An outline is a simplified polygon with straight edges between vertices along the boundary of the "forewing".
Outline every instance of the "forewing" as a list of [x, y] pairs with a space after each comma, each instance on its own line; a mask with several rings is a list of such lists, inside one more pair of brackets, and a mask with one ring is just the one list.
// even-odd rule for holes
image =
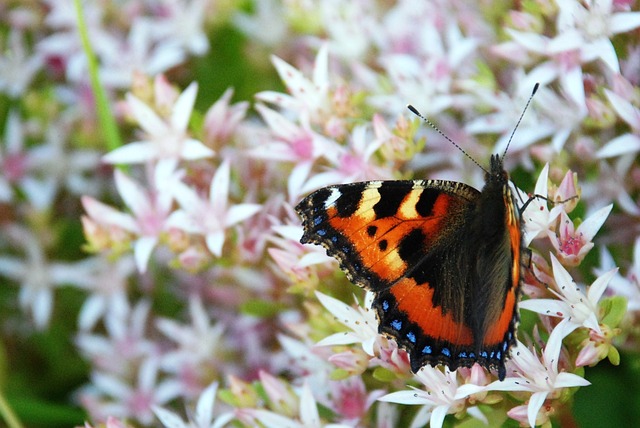
[[335, 257], [351, 281], [360, 286], [376, 292], [386, 289], [408, 275], [435, 250], [449, 239], [461, 217], [480, 192], [462, 183], [435, 180], [416, 180], [412, 181], [374, 181], [326, 187], [315, 192], [301, 201], [296, 208], [303, 221], [304, 232], [301, 242], [319, 244], [326, 248], [329, 255]]

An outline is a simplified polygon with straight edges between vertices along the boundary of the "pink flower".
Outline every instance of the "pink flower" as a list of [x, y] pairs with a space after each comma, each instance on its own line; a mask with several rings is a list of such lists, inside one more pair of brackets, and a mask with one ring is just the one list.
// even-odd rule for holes
[[162, 405], [179, 396], [180, 392], [179, 385], [172, 381], [158, 381], [158, 361], [153, 358], [148, 358], [142, 362], [136, 374], [136, 378], [131, 385], [127, 380], [110, 374], [95, 372], [91, 375], [92, 383], [96, 388], [96, 392], [107, 400], [114, 400], [109, 409], [114, 416], [133, 418], [146, 426], [153, 421], [153, 408]]
[[27, 46], [24, 34], [15, 28], [11, 28], [8, 34], [3, 37], [3, 41], [6, 41], [6, 46], [1, 47], [2, 51], [10, 53], [0, 56], [0, 93], [4, 93], [14, 100], [21, 97], [29, 87], [33, 78], [43, 65], [43, 57], [39, 54], [31, 52], [27, 52]]
[[548, 289], [559, 299], [529, 299], [520, 303], [520, 308], [531, 310], [545, 315], [563, 318], [562, 327], [558, 326], [554, 330], [561, 330], [564, 337], [579, 327], [586, 327], [597, 332], [601, 332], [598, 319], [598, 302], [606, 289], [610, 281], [616, 273], [618, 269], [613, 269], [598, 277], [589, 288], [586, 294], [578, 287], [570, 275], [555, 257], [551, 254], [555, 287]]
[[167, 225], [187, 232], [204, 236], [207, 247], [212, 254], [217, 257], [221, 256], [224, 242], [226, 229], [237, 224], [254, 215], [261, 209], [261, 205], [248, 203], [229, 206], [228, 199], [230, 180], [230, 169], [229, 164], [226, 160], [218, 168], [210, 184], [208, 199], [202, 199], [194, 190], [183, 183], [177, 185], [174, 195], [180, 205], [181, 209], [173, 212], [167, 221]]
[[236, 410], [237, 418], [251, 426], [256, 426], [258, 423], [267, 428], [280, 428], [284, 427], [293, 428], [319, 428], [323, 427], [332, 428], [350, 428], [350, 425], [342, 424], [323, 424], [320, 418], [316, 401], [312, 391], [308, 384], [304, 383], [297, 395], [297, 410], [296, 414], [290, 417], [269, 410], [245, 408]]
[[238, 126], [245, 117], [249, 104], [248, 102], [242, 102], [232, 105], [229, 104], [234, 92], [232, 88], [228, 88], [220, 98], [210, 107], [205, 115], [204, 122], [204, 127], [206, 138], [206, 142], [208, 146], [220, 146], [226, 143], [232, 137]]
[[341, 345], [357, 343], [361, 343], [364, 351], [370, 356], [374, 356], [374, 348], [378, 335], [378, 323], [374, 313], [370, 308], [374, 295], [368, 291], [365, 300], [365, 308], [359, 307], [355, 309], [341, 301], [317, 291], [316, 296], [322, 305], [334, 315], [337, 321], [348, 327], [351, 331], [340, 333], [336, 333], [323, 339], [317, 343], [318, 346]]
[[115, 164], [129, 164], [149, 162], [163, 159], [186, 160], [193, 160], [211, 157], [215, 153], [199, 141], [188, 136], [187, 128], [197, 93], [197, 84], [194, 82], [188, 86], [171, 107], [170, 116], [165, 119], [161, 117], [150, 107], [134, 95], [127, 93], [127, 102], [135, 119], [145, 132], [146, 139], [133, 142], [125, 145], [112, 151], [103, 157], [104, 162]]
[[617, 136], [605, 144], [597, 153], [598, 158], [607, 158], [620, 156], [625, 154], [636, 153], [640, 151], [640, 109], [632, 104], [630, 100], [628, 100], [617, 94], [609, 90], [605, 90], [606, 96], [619, 117], [623, 119], [631, 128], [632, 132]]
[[387, 179], [392, 176], [392, 172], [388, 169], [376, 165], [371, 159], [384, 141], [383, 139], [374, 139], [370, 137], [366, 127], [362, 126], [356, 126], [352, 132], [347, 149], [340, 152], [334, 164], [334, 168], [326, 172], [320, 173], [313, 176], [305, 183], [302, 189], [303, 193], [331, 184], [380, 179]]
[[535, 427], [538, 414], [547, 398], [557, 398], [559, 390], [564, 388], [591, 385], [586, 379], [572, 373], [558, 372], [558, 362], [562, 344], [563, 332], [561, 328], [556, 328], [552, 332], [544, 349], [541, 360], [537, 354], [518, 341], [516, 346], [511, 351], [511, 357], [507, 362], [509, 376], [502, 381], [496, 381], [487, 386], [487, 390], [500, 391], [522, 391], [532, 393], [527, 404], [527, 421], [531, 427]]
[[303, 116], [300, 120], [302, 125], [296, 124], [283, 115], [261, 104], [256, 104], [256, 108], [270, 129], [270, 134], [265, 141], [255, 147], [252, 151], [253, 155], [263, 159], [293, 162], [311, 162], [321, 157], [336, 161], [339, 153], [343, 151], [337, 143], [313, 131], [309, 123]]
[[572, 0], [563, 0], [558, 2], [557, 28], [565, 35], [574, 39], [576, 44], [579, 48], [585, 62], [598, 58], [604, 62], [612, 71], [619, 72], [618, 59], [612, 43], [610, 39], [613, 35], [630, 31], [640, 26], [640, 12], [614, 12], [614, 2], [610, 0], [588, 0], [584, 1]]
[[189, 298], [189, 311], [191, 319], [191, 324], [182, 324], [173, 319], [163, 318], [156, 322], [157, 330], [176, 344], [165, 351], [160, 358], [160, 366], [165, 372], [175, 375], [174, 379], [179, 382], [185, 395], [200, 390], [207, 373], [213, 372], [220, 369], [223, 329], [222, 325], [212, 323], [202, 301], [199, 297], [193, 296]]
[[132, 214], [123, 213], [88, 196], [82, 197], [82, 203], [90, 218], [100, 226], [114, 228], [126, 231], [134, 235], [134, 255], [139, 272], [145, 272], [151, 253], [158, 243], [161, 235], [168, 228], [169, 217], [173, 204], [173, 189], [179, 185], [180, 171], [175, 171], [173, 161], [164, 161], [157, 164], [153, 170], [153, 179], [152, 188], [148, 190], [119, 170], [115, 170], [114, 174], [117, 188], [126, 205], [130, 208]]
[[383, 390], [375, 390], [368, 392], [361, 376], [352, 376], [342, 380], [331, 383], [331, 407], [342, 419], [344, 423], [355, 426], [365, 418], [368, 411], [378, 398], [383, 395]]
[[72, 263], [51, 262], [46, 258], [45, 248], [40, 236], [36, 236], [29, 230], [12, 224], [4, 229], [3, 238], [17, 250], [25, 252], [22, 257], [0, 255], [0, 275], [5, 278], [9, 278], [20, 286], [18, 300], [22, 309], [30, 312], [36, 327], [40, 329], [46, 328], [51, 318], [54, 307], [54, 289], [60, 286], [71, 284], [81, 287], [87, 287], [93, 281], [93, 261], [83, 261]]
[[285, 274], [289, 275], [291, 281], [297, 284], [307, 284], [312, 283], [313, 278], [317, 276], [317, 269], [311, 268], [316, 265], [332, 265], [334, 259], [328, 256], [323, 248], [312, 245], [302, 245], [299, 241], [302, 234], [302, 227], [290, 225], [276, 225], [271, 228], [277, 234], [269, 238], [275, 246], [271, 247], [267, 250], [270, 255]]
[[153, 411], [165, 427], [170, 428], [221, 428], [233, 419], [233, 413], [223, 413], [214, 418], [214, 409], [218, 384], [219, 383], [215, 382], [202, 391], [195, 407], [195, 412], [188, 412], [189, 416], [188, 422], [184, 422], [180, 416], [173, 412], [157, 406], [152, 407]]
[[280, 77], [291, 95], [266, 90], [255, 95], [258, 100], [274, 104], [285, 110], [296, 112], [299, 117], [310, 118], [319, 118], [328, 114], [330, 106], [329, 93], [328, 45], [322, 45], [317, 54], [314, 65], [311, 79], [307, 78], [303, 73], [276, 56], [272, 56], [272, 61]]
[[[465, 399], [471, 395], [483, 391], [486, 387], [472, 384], [459, 384], [455, 371], [451, 372], [446, 367], [444, 372], [437, 368], [428, 365], [423, 367], [416, 374], [416, 378], [425, 386], [424, 390], [416, 388], [390, 393], [378, 399], [382, 401], [391, 402], [402, 404], [419, 405], [423, 406], [414, 419], [412, 426], [421, 426], [429, 422], [431, 428], [438, 428], [442, 427], [446, 414], [454, 414], [464, 411], [466, 406]], [[469, 412], [480, 417], [481, 413], [473, 410]]]
[[576, 229], [564, 210], [560, 214], [560, 219], [557, 233], [547, 231], [550, 240], [555, 249], [558, 256], [564, 265], [571, 266], [578, 266], [594, 245], [592, 241], [595, 235], [604, 223], [610, 212], [613, 206], [612, 204], [598, 210], [582, 222]]

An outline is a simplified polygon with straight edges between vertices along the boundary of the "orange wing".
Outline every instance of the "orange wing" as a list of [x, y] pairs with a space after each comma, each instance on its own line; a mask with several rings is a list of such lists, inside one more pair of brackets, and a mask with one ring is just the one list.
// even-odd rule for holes
[[[336, 257], [351, 281], [376, 293], [374, 303], [380, 322], [380, 331], [389, 335], [410, 352], [412, 367], [416, 372], [425, 363], [443, 363], [454, 369], [459, 366], [467, 366], [481, 358], [475, 350], [479, 349], [469, 325], [471, 278], [465, 278], [460, 267], [470, 256], [464, 250], [468, 224], [480, 192], [462, 183], [436, 180], [417, 181], [379, 181], [333, 186], [322, 189], [304, 199], [296, 208], [303, 219], [304, 233], [301, 242], [319, 244], [325, 247], [329, 255]], [[499, 353], [500, 349], [491, 349], [486, 355]]]

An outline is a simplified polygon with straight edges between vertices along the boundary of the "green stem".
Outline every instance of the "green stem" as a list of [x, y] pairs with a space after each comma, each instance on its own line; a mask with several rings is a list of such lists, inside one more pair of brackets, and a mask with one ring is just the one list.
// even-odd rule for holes
[[121, 146], [121, 141], [116, 122], [112, 114], [110, 107], [104, 88], [100, 83], [98, 65], [97, 60], [89, 39], [86, 22], [84, 18], [83, 10], [81, 0], [74, 0], [74, 4], [76, 9], [78, 29], [83, 47], [87, 60], [89, 75], [92, 89], [95, 97], [96, 109], [99, 121], [107, 146], [107, 150], [113, 150]]
[[22, 424], [9, 405], [6, 400], [2, 392], [0, 392], [0, 414], [6, 423], [8, 428], [24, 428]]

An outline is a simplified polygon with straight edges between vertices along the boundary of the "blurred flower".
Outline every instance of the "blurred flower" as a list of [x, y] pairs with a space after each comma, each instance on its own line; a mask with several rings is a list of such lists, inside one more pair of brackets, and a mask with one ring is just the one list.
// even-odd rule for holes
[[[163, 381], [158, 379], [158, 362], [153, 356], [142, 362], [138, 369], [135, 377], [130, 384], [129, 380], [111, 374], [95, 371], [91, 374], [92, 385], [95, 389], [91, 393], [98, 402], [102, 401], [103, 405], [110, 415], [125, 418], [132, 418], [144, 425], [149, 425], [153, 420], [153, 408], [160, 406], [179, 396], [181, 391], [179, 385], [174, 381]], [[89, 396], [84, 399], [91, 399]]]
[[27, 173], [28, 154], [24, 150], [24, 130], [18, 114], [15, 110], [11, 110], [8, 114], [5, 125], [5, 130], [0, 151], [0, 202], [8, 202], [12, 200], [14, 195], [13, 185], [24, 180]]
[[384, 140], [380, 139], [372, 139], [368, 134], [367, 129], [363, 126], [356, 126], [352, 132], [347, 149], [340, 152], [334, 164], [334, 168], [322, 173], [316, 174], [309, 179], [301, 188], [301, 193], [305, 193], [332, 184], [353, 182], [366, 180], [383, 179], [387, 179], [392, 178], [392, 172], [385, 168], [377, 166], [370, 160], [374, 154], [380, 147]]
[[213, 156], [214, 152], [199, 141], [188, 136], [187, 128], [195, 100], [198, 86], [195, 82], [188, 86], [171, 107], [170, 117], [165, 119], [161, 117], [150, 107], [134, 95], [127, 93], [127, 102], [135, 119], [144, 131], [147, 139], [133, 142], [125, 145], [110, 152], [102, 158], [104, 162], [115, 164], [130, 164], [141, 163], [165, 159], [184, 160], [194, 160]]
[[333, 428], [347, 428], [351, 425], [341, 424], [323, 424], [319, 415], [316, 401], [309, 386], [305, 383], [299, 392], [298, 415], [293, 417], [284, 416], [270, 410], [243, 408], [236, 411], [237, 417], [243, 422], [252, 426], [259, 423], [267, 428], [280, 428], [284, 427], [297, 428], [318, 428], [322, 427]]
[[[287, 33], [287, 21], [281, 18], [285, 14], [284, 7], [279, 0], [263, 0], [256, 3], [254, 11], [251, 15], [241, 12], [237, 13], [232, 19], [237, 28], [249, 36], [258, 43], [270, 46], [276, 46], [283, 41]], [[269, 28], [269, 31], [264, 32], [264, 28]]]
[[154, 34], [155, 28], [158, 24], [158, 20], [151, 20], [147, 17], [134, 18], [126, 38], [119, 37], [119, 33], [112, 37], [105, 37], [97, 48], [102, 59], [100, 74], [103, 84], [110, 88], [129, 88], [133, 82], [136, 73], [143, 73], [149, 76], [156, 76], [183, 62], [185, 58], [185, 52], [177, 44], [169, 43], [158, 43], [158, 37]]
[[128, 310], [127, 292], [128, 288], [128, 280], [135, 270], [135, 261], [130, 257], [123, 257], [113, 261], [100, 257], [85, 259], [84, 264], [90, 264], [92, 268], [92, 281], [77, 285], [89, 293], [82, 305], [78, 319], [78, 325], [81, 331], [88, 331], [94, 328], [96, 324], [102, 316], [107, 316], [108, 313], [117, 314], [116, 317], [126, 314]]
[[609, 90], [605, 90], [606, 95], [619, 117], [623, 119], [632, 129], [632, 133], [628, 133], [615, 137], [604, 145], [597, 153], [598, 158], [606, 158], [640, 152], [640, 109], [634, 106], [630, 101], [615, 93]]
[[3, 53], [0, 57], [0, 93], [4, 93], [11, 98], [18, 98], [24, 95], [36, 73], [43, 67], [43, 57], [37, 53], [27, 53], [28, 49], [25, 40], [25, 35], [17, 29], [10, 29], [7, 39], [7, 45], [0, 48]]
[[272, 56], [272, 61], [281, 79], [285, 84], [291, 95], [270, 91], [266, 91], [256, 94], [256, 98], [261, 101], [273, 104], [287, 111], [295, 112], [307, 122], [311, 118], [318, 120], [328, 114], [330, 106], [329, 99], [329, 91], [330, 87], [328, 63], [328, 45], [323, 45], [319, 50], [314, 63], [311, 81], [303, 73], [276, 56]]
[[30, 312], [36, 328], [42, 329], [46, 328], [52, 316], [54, 295], [54, 288], [64, 285], [72, 285], [87, 286], [93, 279], [91, 264], [82, 261], [74, 263], [49, 262], [46, 257], [45, 249], [41, 240], [32, 234], [30, 230], [14, 225], [2, 231], [6, 238], [17, 249], [24, 250], [24, 257], [17, 257], [0, 255], [0, 275], [16, 282], [19, 286], [19, 303], [22, 308]]
[[205, 144], [210, 147], [217, 146], [222, 146], [229, 143], [229, 140], [233, 135], [239, 125], [245, 117], [249, 104], [247, 101], [229, 105], [234, 92], [232, 88], [228, 88], [224, 93], [208, 110], [205, 115], [204, 121], [205, 139]]
[[630, 31], [640, 26], [640, 12], [618, 12], [614, 10], [614, 0], [589, 0], [585, 1], [571, 0], [562, 0], [558, 2], [557, 28], [563, 37], [573, 39], [575, 48], [579, 48], [581, 56], [585, 62], [599, 58], [614, 72], [619, 72], [618, 58], [610, 38], [613, 35]]
[[221, 339], [223, 332], [223, 328], [221, 324], [212, 325], [209, 317], [200, 298], [193, 296], [189, 300], [189, 310], [191, 317], [191, 324], [181, 324], [172, 319], [165, 318], [159, 319], [156, 323], [157, 329], [170, 340], [176, 342], [174, 346], [167, 349], [160, 358], [160, 366], [164, 371], [175, 375], [175, 380], [181, 383], [182, 395], [189, 396], [191, 391], [200, 391], [202, 382], [206, 380], [217, 371], [223, 369], [221, 362], [221, 351], [224, 347]]
[[629, 315], [634, 314], [640, 314], [640, 237], [636, 237], [633, 248], [633, 258], [625, 276], [618, 274], [616, 265], [609, 251], [605, 247], [601, 247], [600, 256], [600, 266], [596, 270], [596, 274], [601, 276], [610, 271], [616, 272], [611, 279], [608, 288], [614, 295], [626, 298]]
[[[176, 171], [174, 162], [168, 161], [159, 162], [152, 170], [152, 180], [151, 189], [146, 189], [119, 170], [114, 171], [116, 186], [121, 197], [132, 212], [132, 214], [123, 213], [88, 196], [82, 198], [83, 205], [90, 219], [99, 227], [107, 228], [110, 232], [114, 229], [128, 232], [134, 235], [134, 254], [137, 268], [142, 274], [146, 271], [148, 262], [152, 252], [158, 243], [161, 233], [165, 232], [169, 226], [174, 194], [180, 185], [179, 179], [182, 175], [182, 171]], [[85, 229], [85, 233], [98, 233], [92, 226], [89, 230]], [[87, 239], [92, 239], [90, 234]]]
[[103, 372], [123, 377], [127, 376], [133, 371], [136, 364], [151, 355], [157, 355], [158, 349], [156, 343], [146, 337], [148, 319], [152, 304], [147, 300], [140, 300], [133, 308], [127, 303], [123, 311], [110, 311], [105, 314], [104, 323], [106, 334], [83, 331], [77, 335], [75, 342], [79, 349], [92, 364], [93, 369]]
[[159, 45], [168, 49], [169, 47], [185, 51], [185, 57], [187, 53], [200, 56], [206, 53], [209, 48], [209, 43], [207, 35], [205, 31], [205, 19], [212, 13], [208, 8], [216, 3], [211, 0], [168, 0], [162, 2], [162, 13], [160, 17], [153, 22], [152, 28], [157, 38], [161, 40]]
[[[104, 426], [104, 428], [128, 428], [132, 426], [126, 423], [127, 422], [122, 421], [117, 418], [110, 416], [109, 416], [104, 424], [104, 425], [96, 425], [96, 427], [95, 428], [102, 428]], [[94, 428], [92, 425], [91, 425], [87, 422], [85, 422], [84, 428]], [[80, 428], [82, 427], [78, 427], [76, 428]]]
[[352, 376], [342, 380], [331, 383], [331, 407], [340, 417], [345, 424], [351, 426], [356, 426], [362, 423], [366, 417], [368, 411], [375, 402], [384, 394], [384, 390], [379, 390], [367, 391], [366, 387], [363, 380], [360, 376]]
[[303, 116], [300, 120], [302, 125], [298, 125], [283, 115], [261, 104], [257, 104], [255, 107], [271, 131], [268, 136], [268, 140], [256, 146], [251, 152], [255, 156], [264, 159], [301, 163], [312, 162], [319, 158], [324, 157], [335, 162], [343, 149], [334, 142], [313, 131], [310, 124]]
[[189, 233], [204, 235], [208, 250], [216, 257], [220, 257], [225, 239], [225, 230], [256, 214], [261, 208], [259, 204], [246, 203], [228, 206], [228, 197], [230, 181], [230, 167], [228, 162], [224, 161], [218, 168], [210, 184], [208, 199], [203, 199], [191, 188], [184, 184], [179, 184], [176, 188], [174, 195], [181, 208], [173, 212], [167, 221], [167, 225]]
[[223, 413], [214, 418], [214, 409], [218, 384], [215, 382], [203, 390], [196, 404], [195, 411], [188, 421], [184, 422], [180, 416], [173, 412], [157, 406], [152, 407], [153, 411], [165, 427], [170, 428], [220, 428], [224, 426], [233, 419], [233, 414], [229, 413]]

